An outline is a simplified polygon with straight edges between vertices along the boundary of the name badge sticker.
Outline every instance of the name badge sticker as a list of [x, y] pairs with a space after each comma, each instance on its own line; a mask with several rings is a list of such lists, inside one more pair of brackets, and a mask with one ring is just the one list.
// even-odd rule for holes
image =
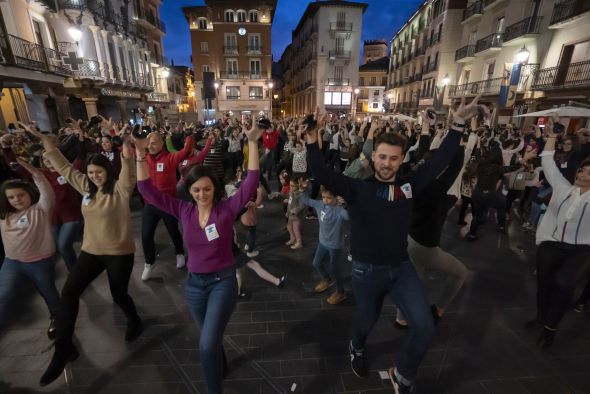
[[326, 212], [325, 211], [321, 211], [320, 214], [320, 221], [323, 221], [326, 214]]
[[406, 198], [408, 199], [412, 198], [412, 189], [410, 184], [408, 183], [407, 183], [403, 185], [402, 184], [401, 189]]
[[82, 200], [82, 204], [85, 206], [88, 206], [92, 200], [91, 199], [89, 195], [85, 195]]
[[567, 169], [568, 168], [568, 164], [569, 163], [565, 162], [561, 164], [561, 168], [563, 169]]
[[21, 216], [17, 221], [17, 227], [22, 228], [29, 226], [29, 222], [27, 217], [25, 216]]
[[219, 234], [214, 223], [205, 227], [205, 231], [208, 241], [212, 241], [219, 238]]
[[59, 176], [57, 179], [57, 181], [59, 185], [63, 185], [67, 183], [67, 182], [63, 176]]
[[156, 168], [157, 172], [163, 172], [164, 170], [164, 163], [157, 163], [157, 167]]
[[182, 163], [182, 166], [187, 166], [188, 164], [188, 160], [184, 160]]

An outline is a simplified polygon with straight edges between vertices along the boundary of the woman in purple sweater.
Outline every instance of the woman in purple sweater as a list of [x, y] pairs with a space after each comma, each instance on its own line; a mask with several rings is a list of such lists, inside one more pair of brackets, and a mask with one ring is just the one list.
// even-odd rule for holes
[[200, 328], [200, 358], [209, 393], [213, 394], [222, 393], [222, 382], [225, 363], [222, 346], [223, 334], [237, 300], [238, 291], [232, 249], [233, 234], [232, 229], [234, 221], [245, 205], [256, 192], [259, 181], [259, 171], [258, 140], [262, 134], [255, 124], [247, 132], [249, 151], [247, 176], [236, 193], [228, 199], [224, 199], [224, 187], [221, 180], [216, 177], [212, 167], [197, 165], [191, 168], [185, 178], [185, 188], [193, 201], [189, 202], [172, 197], [157, 190], [151, 183], [146, 158], [147, 139], [135, 139], [138, 183], [138, 191], [156, 207], [180, 220], [183, 228], [183, 240], [188, 252], [188, 278], [186, 284], [186, 298], [189, 309]]

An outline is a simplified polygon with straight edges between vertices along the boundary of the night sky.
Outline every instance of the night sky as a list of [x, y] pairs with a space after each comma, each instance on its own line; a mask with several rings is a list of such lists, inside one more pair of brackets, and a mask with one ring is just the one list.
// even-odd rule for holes
[[[424, 0], [365, 0], [369, 5], [364, 15], [363, 24], [362, 40], [383, 38], [388, 42], [392, 37]], [[190, 38], [188, 24], [181, 10], [181, 6], [191, 6], [204, 5], [204, 0], [165, 0], [160, 10], [162, 20], [166, 23], [167, 34], [164, 40], [164, 46], [165, 56], [174, 60], [176, 65], [190, 65]], [[313, 0], [279, 0], [273, 24], [272, 34], [273, 60], [278, 61], [284, 49], [291, 41], [291, 32], [295, 28], [307, 6]]]

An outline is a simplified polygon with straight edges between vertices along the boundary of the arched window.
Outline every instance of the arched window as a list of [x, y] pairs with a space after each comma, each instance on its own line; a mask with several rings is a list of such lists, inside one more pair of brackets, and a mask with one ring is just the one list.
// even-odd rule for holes
[[226, 10], [225, 13], [225, 21], [228, 22], [233, 22], [235, 21], [234, 16], [234, 11], [232, 10]]
[[249, 20], [250, 22], [257, 23], [258, 21], [258, 11], [256, 10], [253, 10], [249, 11]]
[[207, 29], [208, 25], [207, 20], [206, 18], [199, 18], [198, 21], [198, 28], [201, 29]]
[[237, 13], [237, 22], [244, 23], [242, 22], [246, 22], [246, 11], [244, 10], [238, 10]]

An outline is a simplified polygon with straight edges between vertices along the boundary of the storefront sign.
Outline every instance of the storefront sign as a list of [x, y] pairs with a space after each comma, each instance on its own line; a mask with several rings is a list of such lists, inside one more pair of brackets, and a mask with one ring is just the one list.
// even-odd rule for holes
[[121, 90], [114, 89], [102, 88], [101, 90], [101, 94], [105, 96], [125, 97], [128, 98], [141, 99], [141, 94], [139, 93]]

